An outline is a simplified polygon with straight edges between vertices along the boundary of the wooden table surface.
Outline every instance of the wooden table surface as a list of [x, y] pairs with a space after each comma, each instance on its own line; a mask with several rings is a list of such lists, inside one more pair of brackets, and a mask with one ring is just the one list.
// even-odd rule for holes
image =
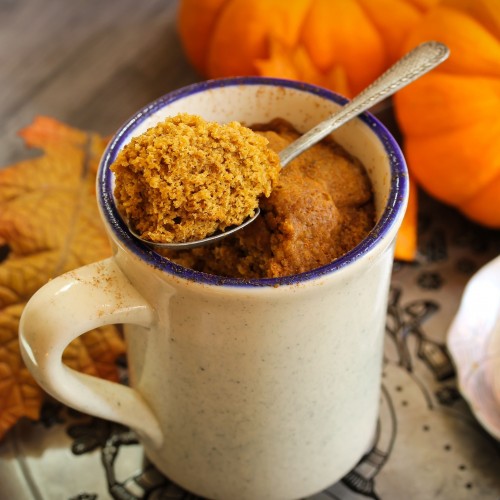
[[184, 56], [175, 27], [178, 3], [171, 0], [0, 0], [0, 167], [26, 157], [27, 153], [22, 142], [17, 136], [17, 131], [31, 122], [36, 115], [49, 115], [74, 126], [104, 134], [111, 134], [135, 111], [152, 100], [172, 90], [201, 79], [192, 69]]
[[[446, 334], [465, 286], [475, 270], [500, 253], [500, 236], [468, 223], [448, 209], [432, 203], [422, 212], [421, 255], [416, 265], [397, 265], [393, 277], [387, 329], [387, 340], [379, 435], [373, 448], [350, 474], [314, 499], [366, 500], [371, 499], [397, 500], [500, 499], [500, 446], [477, 422], [457, 388], [452, 362], [446, 351]], [[39, 114], [54, 117], [70, 125], [103, 134], [112, 134], [134, 111], [165, 93], [201, 79], [185, 59], [175, 27], [178, 4], [175, 0], [0, 0], [0, 167], [26, 158], [31, 154], [16, 134]], [[137, 473], [141, 457], [139, 444], [110, 423], [93, 421], [86, 427], [78, 421], [79, 445], [101, 439], [100, 445], [79, 455], [69, 450], [74, 444], [67, 430], [74, 416], [63, 417], [60, 408], [45, 414], [46, 422], [22, 422], [0, 446], [0, 498], [45, 500], [52, 499], [133, 499], [146, 498], [193, 499], [148, 469]], [[111, 475], [119, 448], [121, 457], [116, 466], [121, 478]]]

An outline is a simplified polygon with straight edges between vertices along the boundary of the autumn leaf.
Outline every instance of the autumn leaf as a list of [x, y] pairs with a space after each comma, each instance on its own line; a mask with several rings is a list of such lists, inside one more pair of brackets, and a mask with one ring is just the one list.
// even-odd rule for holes
[[[21, 358], [18, 340], [19, 319], [26, 301], [51, 278], [81, 266], [110, 256], [110, 247], [99, 217], [95, 196], [95, 180], [99, 159], [107, 142], [97, 135], [72, 128], [48, 117], [39, 117], [20, 133], [27, 146], [41, 149], [44, 154], [0, 170], [0, 290], [0, 440], [20, 417], [38, 418], [45, 395], [26, 369]], [[70, 345], [64, 355], [64, 361], [73, 368], [89, 374], [113, 380], [117, 380], [116, 357], [124, 351], [124, 343], [115, 326], [107, 326], [83, 335]]]

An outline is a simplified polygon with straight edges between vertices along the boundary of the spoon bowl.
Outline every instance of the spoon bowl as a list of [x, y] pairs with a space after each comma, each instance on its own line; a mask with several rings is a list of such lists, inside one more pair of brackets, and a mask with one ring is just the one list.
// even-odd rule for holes
[[[303, 152], [349, 121], [430, 71], [447, 59], [449, 55], [449, 48], [440, 42], [430, 41], [422, 44], [413, 49], [400, 59], [371, 84], [334, 114], [314, 127], [280, 152], [279, 156], [282, 169]], [[131, 234], [141, 241], [154, 248], [178, 250], [184, 250], [210, 244], [222, 239], [246, 227], [258, 217], [261, 211], [257, 208], [252, 217], [248, 218], [241, 224], [196, 241], [163, 243], [150, 241], [142, 238], [128, 225]]]
[[217, 232], [212, 235], [202, 239], [193, 241], [173, 243], [162, 243], [149, 241], [141, 237], [133, 228], [130, 224], [127, 225], [130, 232], [134, 237], [151, 246], [170, 249], [181, 250], [190, 249], [206, 245], [226, 237], [242, 229], [254, 221], [260, 214], [260, 209], [257, 207], [253, 215], [249, 217], [239, 225], [226, 228], [224, 232]]

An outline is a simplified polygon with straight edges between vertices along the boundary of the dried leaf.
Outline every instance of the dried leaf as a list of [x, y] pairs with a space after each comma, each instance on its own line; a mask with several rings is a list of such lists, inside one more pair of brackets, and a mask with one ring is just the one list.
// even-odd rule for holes
[[[44, 150], [42, 155], [0, 170], [0, 295], [0, 440], [20, 417], [38, 418], [44, 394], [29, 373], [21, 359], [18, 341], [18, 324], [24, 305], [33, 293], [55, 276], [89, 263], [108, 257], [110, 253], [109, 244], [100, 220], [95, 199], [95, 177], [99, 159], [107, 142], [97, 135], [71, 128], [50, 118], [40, 117], [20, 133], [28, 146]], [[116, 357], [125, 351], [123, 340], [115, 327], [108, 326], [84, 335], [69, 346], [64, 355], [65, 362], [73, 368], [89, 374], [113, 380], [117, 380]]]

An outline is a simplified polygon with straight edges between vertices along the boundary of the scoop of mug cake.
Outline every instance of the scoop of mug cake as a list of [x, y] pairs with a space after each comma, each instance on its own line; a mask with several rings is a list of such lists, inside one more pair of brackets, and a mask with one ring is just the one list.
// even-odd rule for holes
[[206, 121], [199, 116], [179, 114], [160, 123], [130, 141], [119, 153], [111, 168], [115, 175], [115, 197], [119, 210], [142, 238], [154, 242], [182, 242], [198, 240], [233, 225], [239, 225], [248, 217], [253, 215], [259, 204], [259, 197], [269, 197], [281, 169], [278, 155], [269, 147], [267, 139], [237, 122], [222, 124]]

